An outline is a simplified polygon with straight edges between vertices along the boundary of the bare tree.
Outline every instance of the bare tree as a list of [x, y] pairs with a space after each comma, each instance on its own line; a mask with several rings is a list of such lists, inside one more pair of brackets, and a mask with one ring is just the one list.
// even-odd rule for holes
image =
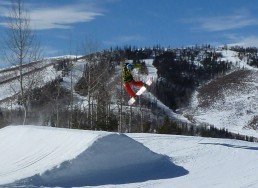
[[10, 64], [15, 65], [19, 67], [19, 85], [20, 89], [21, 105], [23, 106], [24, 110], [23, 124], [26, 124], [28, 112], [28, 107], [29, 97], [26, 93], [31, 87], [31, 86], [35, 84], [35, 77], [29, 81], [30, 82], [25, 83], [25, 79], [24, 71], [25, 67], [24, 65], [30, 62], [34, 61], [38, 61], [40, 58], [40, 52], [41, 52], [39, 43], [35, 40], [35, 35], [30, 27], [30, 19], [29, 15], [24, 6], [23, 0], [12, 0], [12, 6], [10, 9], [8, 17], [6, 37], [5, 40], [5, 50], [4, 54], [5, 58]]
[[97, 51], [98, 47], [98, 43], [95, 41], [86, 37], [82, 43], [82, 45], [81, 43], [83, 53], [88, 56], [87, 57], [86, 60], [88, 61], [88, 65], [86, 67], [85, 65], [84, 76], [85, 80], [87, 84], [87, 92], [88, 110], [87, 114], [88, 126], [89, 124], [92, 130], [93, 127], [93, 96], [92, 96], [94, 89], [99, 82], [99, 80], [96, 80], [98, 76], [98, 75], [96, 72], [96, 67], [98, 63], [97, 62], [97, 58], [96, 54], [92, 54]]

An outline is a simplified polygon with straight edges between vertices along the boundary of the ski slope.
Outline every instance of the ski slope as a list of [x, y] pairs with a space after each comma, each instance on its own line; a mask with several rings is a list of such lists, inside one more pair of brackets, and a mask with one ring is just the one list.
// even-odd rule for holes
[[258, 144], [232, 140], [180, 136], [149, 134], [121, 134], [105, 132], [76, 130], [35, 126], [10, 126], [0, 130], [0, 187], [97, 187], [174, 187], [178, 188], [183, 187], [194, 187], [198, 188], [207, 187], [228, 187], [226, 188], [247, 187], [256, 188], [258, 185]]
[[[142, 96], [144, 96], [150, 100], [151, 101], [155, 103], [156, 103], [157, 107], [163, 110], [163, 111], [167, 116], [176, 121], [187, 123], [191, 123], [187, 118], [182, 115], [175, 112], [158, 99], [158, 98], [151, 93], [147, 91], [142, 94]], [[141, 76], [143, 80], [147, 80], [147, 78], [151, 78], [155, 83], [158, 78], [157, 69], [153, 64], [153, 59], [145, 59], [142, 61], [144, 61], [148, 70], [148, 75], [146, 76], [143, 75]]]
[[[193, 117], [195, 123], [200, 124], [204, 123], [210, 125], [212, 125], [218, 128], [224, 128], [231, 132], [244, 135], [251, 136], [258, 138], [258, 131], [251, 127], [250, 125], [255, 119], [257, 115], [258, 111], [258, 91], [257, 89], [258, 81], [257, 77], [258, 73], [258, 69], [248, 65], [245, 59], [240, 60], [237, 52], [230, 50], [223, 50], [217, 52], [221, 52], [223, 56], [220, 60], [231, 62], [234, 68], [232, 72], [228, 73], [226, 76], [213, 80], [205, 85], [200, 87], [193, 95], [191, 100], [190, 111], [185, 113]], [[204, 87], [209, 87], [209, 85], [216, 89], [223, 87], [223, 89], [219, 90], [219, 94], [212, 99], [212, 103], [204, 107], [200, 105], [201, 103], [201, 99], [199, 90], [200, 90]], [[229, 76], [234, 74], [234, 73], [238, 74], [237, 78], [230, 77], [232, 78], [228, 80]], [[211, 95], [212, 91], [209, 90], [207, 93], [201, 93], [203, 95]], [[241, 71], [245, 71], [245, 73], [241, 75]], [[223, 83], [223, 79], [226, 80]], [[255, 121], [256, 125], [258, 123]], [[189, 109], [185, 110], [188, 111]]]
[[165, 187], [186, 188], [245, 188], [258, 188], [258, 143], [253, 143], [235, 140], [206, 138], [169, 135], [139, 134], [131, 134], [130, 137], [142, 143], [156, 153], [161, 153], [172, 158], [173, 162], [178, 165], [183, 167], [190, 172], [187, 175], [169, 179], [144, 182], [140, 184], [129, 185], [128, 187], [154, 187], [161, 188]]
[[[36, 67], [35, 66], [24, 69], [23, 71], [28, 72], [37, 68], [43, 68], [35, 72], [24, 76], [24, 88], [30, 88], [43, 87], [48, 83], [54, 80], [62, 75], [62, 71], [57, 71], [54, 67], [52, 60], [59, 60], [69, 58], [72, 60], [81, 56], [67, 55], [63, 56], [47, 58], [44, 60]], [[10, 109], [19, 108], [19, 105], [17, 105], [15, 100], [15, 96], [20, 93], [20, 83], [18, 78], [8, 82], [0, 84], [0, 107], [6, 109]], [[82, 60], [78, 60], [73, 62], [73, 68], [71, 72], [66, 77], [62, 77], [63, 79], [62, 86], [67, 89], [71, 90], [71, 73], [72, 75], [72, 80], [75, 84], [82, 76], [83, 72], [83, 68], [86, 62]], [[10, 78], [17, 77], [19, 74], [16, 69], [15, 71], [2, 72], [2, 74], [0, 70], [0, 80], [1, 82], [1, 77], [4, 78], [9, 76]]]

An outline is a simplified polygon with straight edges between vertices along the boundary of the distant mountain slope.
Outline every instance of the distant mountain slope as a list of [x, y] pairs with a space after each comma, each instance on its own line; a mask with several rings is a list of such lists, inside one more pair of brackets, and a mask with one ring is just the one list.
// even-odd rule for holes
[[[53, 62], [49, 59], [37, 62], [35, 62], [23, 65], [24, 85], [25, 88], [33, 78], [33, 80], [35, 80], [33, 87], [40, 87], [44, 86], [47, 82], [49, 82], [53, 80], [60, 75], [60, 71], [58, 74], [53, 68], [56, 63], [54, 60]], [[19, 67], [10, 67], [12, 68], [7, 68], [0, 71], [0, 104], [7, 99], [11, 99], [12, 97], [17, 95], [20, 91], [20, 87], [19, 82], [20, 77]]]
[[237, 53], [229, 50], [227, 51], [223, 51], [223, 59], [233, 62], [235, 67], [231, 72], [226, 75], [213, 80], [199, 87], [192, 98], [191, 112], [189, 112], [197, 124], [206, 123], [209, 125], [213, 125], [218, 128], [223, 128], [227, 129], [231, 132], [258, 137], [258, 123], [257, 119], [258, 113], [258, 92], [257, 88], [258, 84], [258, 70], [248, 65], [246, 61], [239, 59]]
[[[28, 91], [30, 114], [28, 122], [32, 124], [71, 127], [76, 128], [115, 131], [120, 123], [123, 127], [121, 131], [136, 131], [157, 132], [167, 116], [179, 126], [192, 124], [197, 125], [201, 124], [212, 125], [218, 128], [224, 128], [231, 132], [257, 137], [258, 116], [257, 93], [257, 68], [258, 64], [257, 49], [229, 48], [215, 48], [205, 45], [206, 46], [169, 49], [160, 48], [136, 49], [129, 49], [99, 52], [78, 58], [74, 56], [64, 56], [47, 59], [35, 67], [25, 66], [25, 84], [29, 84], [31, 76], [37, 76], [37, 82], [32, 84], [32, 90]], [[5, 126], [12, 123], [21, 125], [22, 113], [22, 107], [18, 97], [20, 91], [17, 67], [0, 71], [0, 78], [4, 78], [0, 86], [0, 121], [0, 126]], [[123, 87], [121, 80], [121, 62], [125, 60], [131, 62], [140, 62], [148, 71], [154, 82], [143, 95], [138, 98], [134, 106], [129, 106], [127, 102], [129, 98]], [[134, 70], [134, 79], [144, 81], [147, 77], [143, 71]]]

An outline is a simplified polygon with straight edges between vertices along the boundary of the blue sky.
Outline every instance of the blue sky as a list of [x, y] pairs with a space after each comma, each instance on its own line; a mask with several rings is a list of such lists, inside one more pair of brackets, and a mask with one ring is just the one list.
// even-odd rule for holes
[[[82, 41], [89, 39], [93, 41], [97, 41], [99, 50], [116, 46], [133, 45], [140, 47], [151, 46], [159, 44], [165, 47], [179, 47], [198, 44], [210, 44], [214, 45], [229, 44], [234, 44], [258, 46], [258, 1], [252, 0], [25, 0], [25, 6], [29, 11], [31, 19], [31, 26], [35, 30], [47, 56], [52, 56], [74, 53], [81, 53], [81, 47]], [[3, 19], [6, 15], [9, 0], [1, 0], [0, 5], [0, 35], [5, 28]]]

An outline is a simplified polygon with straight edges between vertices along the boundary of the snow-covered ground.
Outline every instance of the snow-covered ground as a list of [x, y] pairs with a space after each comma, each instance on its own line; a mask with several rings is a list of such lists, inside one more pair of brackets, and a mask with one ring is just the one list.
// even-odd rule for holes
[[[47, 83], [53, 80], [58, 77], [61, 73], [59, 70], [58, 72], [54, 69], [53, 65], [51, 65], [41, 70], [31, 74], [24, 76], [24, 83], [23, 83], [25, 88], [30, 88], [41, 87], [45, 85]], [[6, 99], [6, 98], [10, 98], [20, 93], [20, 84], [18, 79], [17, 79], [10, 82], [6, 83], [0, 85], [0, 101]], [[16, 102], [12, 101], [8, 101], [0, 104], [0, 107], [3, 108], [8, 108], [6, 109], [14, 108], [14, 104], [16, 104]]]
[[226, 61], [234, 63], [233, 64], [233, 66], [240, 68], [250, 69], [252, 70], [257, 69], [247, 64], [246, 60], [240, 60], [238, 56], [238, 52], [237, 52], [230, 50], [221, 50], [223, 51], [218, 51], [216, 52], [221, 52], [223, 57], [221, 59], [222, 61]]
[[[24, 79], [24, 87], [27, 88], [43, 87], [45, 84], [52, 81], [62, 74], [61, 71], [56, 71], [53, 65], [50, 65], [51, 63], [50, 59], [71, 58], [79, 57], [77, 56], [73, 56], [69, 55], [71, 56], [62, 56], [58, 57], [48, 58], [41, 63], [42, 64], [37, 64], [36, 68], [40, 68], [41, 67], [46, 66], [45, 68], [41, 70], [31, 74], [25, 76]], [[83, 69], [84, 66], [86, 62], [81, 60], [79, 60], [74, 63], [73, 71], [69, 73], [70, 74], [65, 77], [63, 77], [64, 82], [62, 82], [62, 86], [67, 89], [71, 90], [71, 74], [72, 72], [73, 85], [82, 77]], [[20, 84], [18, 79], [17, 79], [10, 82], [6, 83], [0, 85], [0, 101], [5, 99], [14, 96], [20, 92]], [[12, 108], [19, 107], [16, 103], [15, 101], [9, 100], [11, 101], [1, 102], [0, 107], [9, 109]], [[18, 72], [16, 71], [12, 71], [5, 73], [0, 73], [0, 78], [4, 77], [8, 74], [10, 78], [15, 77], [13, 76], [18, 76]], [[24, 70], [25, 72], [29, 72], [31, 68], [31, 67]]]
[[139, 134], [132, 134], [130, 137], [142, 143], [156, 153], [164, 154], [170, 157], [175, 164], [184, 168], [189, 172], [187, 175], [165, 180], [149, 181], [150, 182], [141, 183], [140, 187], [169, 187], [182, 188], [186, 187], [197, 188], [213, 188], [230, 188], [251, 187], [255, 188], [258, 187], [258, 176], [256, 175], [258, 171], [258, 144], [234, 140], [205, 138], [167, 135]]
[[81, 55], [63, 55], [61, 56], [55, 56], [47, 58], [45, 59], [51, 59], [49, 60], [54, 59], [75, 59], [80, 58], [83, 56]]
[[189, 187], [204, 188], [221, 187], [234, 188], [247, 187], [256, 188], [258, 185], [258, 143], [254, 143], [232, 140], [167, 135], [147, 134], [122, 134], [103, 132], [76, 130], [34, 126], [10, 126], [0, 130], [0, 187], [82, 187], [95, 186], [104, 187], [173, 187], [178, 188]]
[[[249, 125], [252, 120], [257, 116], [258, 112], [258, 89], [257, 91], [258, 81], [257, 77], [258, 75], [258, 69], [250, 66], [247, 64], [246, 60], [240, 60], [238, 57], [238, 53], [230, 50], [217, 51], [221, 52], [223, 56], [221, 60], [232, 62], [233, 66], [237, 69], [233, 71], [242, 70], [246, 70], [245, 76], [239, 75], [241, 80], [241, 84], [229, 83], [224, 83], [224, 89], [220, 91], [220, 96], [224, 96], [221, 98], [214, 98], [212, 105], [207, 107], [203, 107], [199, 106], [200, 102], [198, 97], [199, 91], [197, 90], [193, 95], [191, 102], [191, 110], [192, 110], [189, 114], [194, 117], [195, 122], [200, 123], [206, 123], [214, 126], [218, 128], [225, 128], [229, 131], [237, 134], [241, 134], [256, 137], [258, 138], [258, 130], [250, 129]], [[230, 84], [235, 85], [232, 87], [225, 87], [230, 85]], [[211, 83], [207, 83], [208, 86]], [[228, 73], [231, 74], [232, 72]], [[204, 95], [205, 93], [201, 94]]]
[[[64, 76], [63, 78], [63, 82], [61, 83], [63, 87], [69, 90], [73, 89], [73, 92], [75, 92], [74, 90], [74, 86], [79, 80], [83, 75], [84, 70], [84, 66], [88, 63], [84, 60], [79, 60], [75, 62], [73, 62], [73, 66], [71, 70], [68, 74], [69, 75]], [[71, 84], [72, 81], [72, 85]], [[72, 88], [70, 87], [72, 86]]]

